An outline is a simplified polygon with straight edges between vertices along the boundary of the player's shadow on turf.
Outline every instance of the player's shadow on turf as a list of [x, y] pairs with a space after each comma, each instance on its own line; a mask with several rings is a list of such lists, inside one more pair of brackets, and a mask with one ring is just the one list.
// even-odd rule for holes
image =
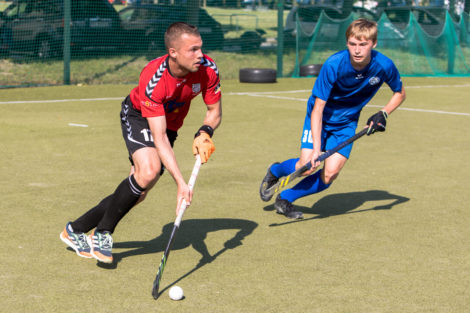
[[[295, 206], [296, 209], [307, 214], [315, 214], [315, 216], [306, 218], [302, 220], [291, 220], [287, 222], [275, 224], [271, 224], [270, 226], [276, 226], [309, 220], [329, 217], [338, 215], [359, 213], [368, 211], [379, 210], [388, 210], [397, 205], [411, 200], [409, 198], [398, 195], [392, 194], [386, 191], [380, 190], [369, 190], [371, 191], [344, 193], [327, 195], [319, 200], [311, 207]], [[390, 200], [390, 203], [375, 206], [368, 208], [357, 210], [355, 210], [368, 202], [379, 201], [385, 201]], [[271, 205], [264, 208], [265, 211], [273, 211], [275, 206]]]
[[[182, 221], [171, 250], [175, 250], [184, 249], [191, 246], [202, 255], [196, 268], [198, 268], [213, 261], [218, 256], [228, 249], [233, 249], [242, 244], [242, 240], [247, 236], [251, 234], [258, 224], [252, 221], [237, 219], [190, 219]], [[127, 257], [149, 254], [162, 253], [165, 249], [169, 239], [173, 226], [173, 221], [163, 226], [161, 234], [156, 238], [146, 241], [115, 242], [113, 246], [113, 263], [109, 265], [98, 263], [100, 267], [111, 269], [116, 268], [118, 263]], [[225, 242], [223, 247], [216, 253], [211, 256], [204, 241], [208, 233], [231, 229], [237, 229], [238, 231], [235, 236]], [[130, 249], [122, 252], [118, 252], [120, 249]], [[159, 261], [158, 257], [155, 261]]]

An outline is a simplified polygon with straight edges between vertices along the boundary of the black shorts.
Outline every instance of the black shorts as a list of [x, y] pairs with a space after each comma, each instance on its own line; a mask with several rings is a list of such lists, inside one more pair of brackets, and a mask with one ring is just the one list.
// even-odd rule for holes
[[[155, 146], [148, 123], [147, 119], [143, 117], [140, 112], [134, 109], [129, 96], [127, 96], [123, 102], [120, 114], [122, 132], [125, 143], [129, 153], [129, 160], [133, 166], [132, 154], [140, 148], [149, 147], [155, 148]], [[166, 133], [172, 147], [178, 135], [176, 131], [167, 129]], [[162, 167], [162, 174], [163, 172], [163, 165]]]

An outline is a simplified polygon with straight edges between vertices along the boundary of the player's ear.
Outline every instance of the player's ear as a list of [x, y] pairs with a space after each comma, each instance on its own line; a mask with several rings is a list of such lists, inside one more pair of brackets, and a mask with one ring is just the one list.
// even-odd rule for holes
[[176, 54], [176, 49], [174, 48], [169, 48], [168, 51], [169, 56], [173, 58], [176, 58], [177, 52]]
[[373, 49], [376, 48], [377, 44], [377, 40], [376, 39], [374, 43], [373, 41], [373, 46], [372, 47]]

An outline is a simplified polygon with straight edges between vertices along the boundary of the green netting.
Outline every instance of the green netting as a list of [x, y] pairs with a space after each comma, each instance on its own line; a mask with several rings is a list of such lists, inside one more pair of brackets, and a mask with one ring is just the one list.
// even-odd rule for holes
[[[284, 1], [285, 6], [275, 0], [9, 0], [0, 0], [0, 88], [26, 86], [73, 84], [136, 83], [141, 70], [151, 60], [165, 53], [163, 34], [169, 23], [182, 20], [199, 26], [204, 43], [203, 50], [216, 60], [222, 79], [238, 79], [240, 68], [276, 68], [278, 76], [299, 77], [303, 65], [323, 63], [329, 55], [345, 48], [344, 32], [352, 20], [364, 15], [379, 22], [379, 40], [377, 49], [392, 58], [403, 75], [425, 75], [434, 76], [457, 75], [469, 75], [470, 39], [468, 28], [468, 15], [463, 13], [457, 18], [451, 16], [445, 9], [424, 8], [430, 12], [439, 11], [431, 20], [427, 15], [411, 14], [405, 8], [392, 14], [376, 14], [377, 7], [370, 11], [354, 9], [350, 15], [345, 9], [334, 5], [339, 1], [331, 1], [334, 6], [325, 7], [327, 1], [303, 0], [298, 2], [313, 3], [321, 1], [322, 5], [292, 5], [292, 1]], [[70, 15], [66, 14], [65, 4], [70, 4]]]
[[[187, 22], [197, 26], [204, 42], [203, 51], [208, 54], [219, 53], [223, 55], [216, 59], [229, 62], [240, 56], [260, 52], [266, 30], [277, 25], [276, 10], [265, 8], [260, 16], [241, 6], [241, 0], [219, 2], [220, 7], [206, 4], [210, 1], [188, 0], [121, 0], [19, 0], [7, 1], [0, 0], [2, 15], [0, 19], [0, 87], [39, 85], [50, 85], [66, 83], [78, 84], [113, 83], [135, 83], [142, 68], [151, 60], [166, 53], [164, 42], [164, 32], [170, 24], [179, 21]], [[270, 58], [275, 60], [276, 50], [270, 49]], [[267, 23], [261, 19], [265, 16], [271, 17]], [[274, 32], [270, 29], [270, 37], [275, 38]]]
[[[296, 22], [296, 65], [293, 74], [294, 78], [299, 76], [299, 69], [301, 65], [314, 64], [323, 63], [329, 55], [330, 55], [335, 51], [343, 50], [345, 46], [344, 34], [348, 26], [354, 19], [352, 14], [348, 18], [340, 20], [333, 19], [327, 16], [324, 11], [322, 11], [318, 20], [312, 29], [312, 25], [306, 25], [301, 23], [301, 19], [297, 15]], [[309, 26], [311, 29], [310, 33], [306, 28]]]
[[[376, 49], [390, 57], [395, 63], [401, 74], [405, 76], [470, 76], [470, 38], [468, 28], [468, 17], [467, 13], [461, 13], [457, 23], [446, 10], [444, 21], [440, 24], [433, 25], [418, 21], [414, 14], [407, 12], [407, 16], [400, 16], [402, 23], [392, 22], [387, 14], [382, 13], [378, 21], [378, 43]], [[299, 77], [299, 68], [304, 65], [323, 63], [329, 55], [339, 50], [345, 49], [345, 31], [350, 22], [359, 16], [354, 13], [344, 19], [331, 19], [323, 11], [313, 30], [309, 33], [303, 26], [302, 19], [297, 15], [296, 23], [297, 31], [296, 52], [296, 65], [292, 77]], [[395, 21], [399, 20], [394, 16]]]

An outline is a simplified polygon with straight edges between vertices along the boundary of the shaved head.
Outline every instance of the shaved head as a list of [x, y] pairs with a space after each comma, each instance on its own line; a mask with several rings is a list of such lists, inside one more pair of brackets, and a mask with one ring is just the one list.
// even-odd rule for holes
[[172, 24], [171, 24], [166, 31], [164, 37], [166, 49], [174, 48], [178, 43], [178, 41], [184, 33], [185, 34], [200, 37], [200, 34], [196, 26], [182, 22], [177, 22]]

